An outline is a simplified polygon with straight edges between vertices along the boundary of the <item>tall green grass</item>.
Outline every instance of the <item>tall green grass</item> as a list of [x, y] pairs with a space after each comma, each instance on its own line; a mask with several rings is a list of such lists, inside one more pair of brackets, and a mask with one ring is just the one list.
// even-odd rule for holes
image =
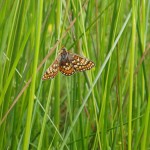
[[[55, 0], [22, 1], [17, 0], [0, 1], [0, 72], [1, 70], [0, 82], [0, 149], [76, 149], [141, 149], [150, 149], [150, 121], [150, 66], [150, 26], [150, 1], [140, 0], [125, 1], [121, 0], [103, 1], [59, 0]], [[86, 57], [95, 62], [95, 67], [89, 71], [78, 73], [71, 76], [65, 76], [60, 73], [53, 79], [42, 81], [42, 76], [51, 63], [53, 62], [62, 46], [64, 46], [70, 51]]]

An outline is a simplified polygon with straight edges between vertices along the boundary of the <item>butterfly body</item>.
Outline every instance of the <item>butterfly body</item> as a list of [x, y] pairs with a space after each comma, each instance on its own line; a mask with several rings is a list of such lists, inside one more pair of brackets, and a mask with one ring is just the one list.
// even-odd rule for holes
[[87, 59], [88, 58], [84, 58], [78, 55], [67, 51], [66, 48], [62, 48], [58, 55], [56, 59], [52, 64], [46, 71], [45, 74], [44, 74], [42, 79], [44, 80], [54, 78], [57, 74], [59, 70], [62, 74], [63, 74], [67, 76], [73, 75], [75, 72], [88, 70], [95, 66], [95, 65], [92, 61]]

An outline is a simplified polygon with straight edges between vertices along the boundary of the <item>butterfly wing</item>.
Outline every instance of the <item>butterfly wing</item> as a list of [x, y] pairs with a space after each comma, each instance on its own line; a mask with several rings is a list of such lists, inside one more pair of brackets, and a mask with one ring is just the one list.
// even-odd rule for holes
[[68, 76], [73, 75], [75, 72], [75, 70], [72, 64], [68, 61], [61, 63], [59, 67], [60, 72], [65, 75]]
[[54, 78], [57, 74], [59, 70], [59, 61], [57, 58], [52, 64], [46, 71], [42, 78], [44, 80]]
[[90, 60], [86, 58], [85, 58], [73, 53], [69, 53], [69, 57], [68, 55], [70, 61], [77, 72], [78, 71], [82, 71], [89, 70], [93, 67], [95, 66], [94, 62], [93, 62]]

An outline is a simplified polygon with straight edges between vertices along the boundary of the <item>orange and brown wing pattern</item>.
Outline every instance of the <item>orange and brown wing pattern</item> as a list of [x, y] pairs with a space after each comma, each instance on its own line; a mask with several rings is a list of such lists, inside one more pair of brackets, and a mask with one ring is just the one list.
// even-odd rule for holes
[[61, 73], [67, 76], [73, 75], [75, 72], [76, 71], [73, 66], [70, 62], [66, 62], [62, 65], [60, 65], [59, 69]]
[[62, 74], [63, 74], [67, 76], [73, 75], [75, 72], [89, 70], [96, 65], [90, 60], [86, 58], [80, 56], [76, 54], [68, 52], [66, 49], [67, 48], [62, 48], [60, 52], [59, 53], [59, 54], [56, 59], [50, 67], [46, 70], [45, 74], [44, 74], [42, 79], [44, 80], [54, 78], [57, 74], [59, 70]]
[[59, 70], [59, 63], [57, 59], [53, 62], [53, 63], [46, 71], [42, 78], [44, 80], [54, 78], [57, 74]]
[[88, 59], [75, 54], [72, 54], [72, 58], [70, 60], [72, 64], [76, 71], [82, 71], [89, 70], [93, 67], [95, 66], [94, 62], [92, 62], [92, 61]]

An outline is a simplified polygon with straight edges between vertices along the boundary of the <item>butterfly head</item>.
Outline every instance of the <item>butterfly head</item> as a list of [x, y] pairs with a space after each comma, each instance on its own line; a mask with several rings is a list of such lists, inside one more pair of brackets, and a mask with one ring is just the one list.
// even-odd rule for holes
[[67, 49], [64, 47], [62, 47], [60, 51], [59, 50], [58, 54], [61, 54], [66, 52], [67, 54]]
[[68, 55], [67, 49], [64, 47], [62, 47], [59, 53], [61, 57], [61, 61], [65, 61], [67, 59]]

